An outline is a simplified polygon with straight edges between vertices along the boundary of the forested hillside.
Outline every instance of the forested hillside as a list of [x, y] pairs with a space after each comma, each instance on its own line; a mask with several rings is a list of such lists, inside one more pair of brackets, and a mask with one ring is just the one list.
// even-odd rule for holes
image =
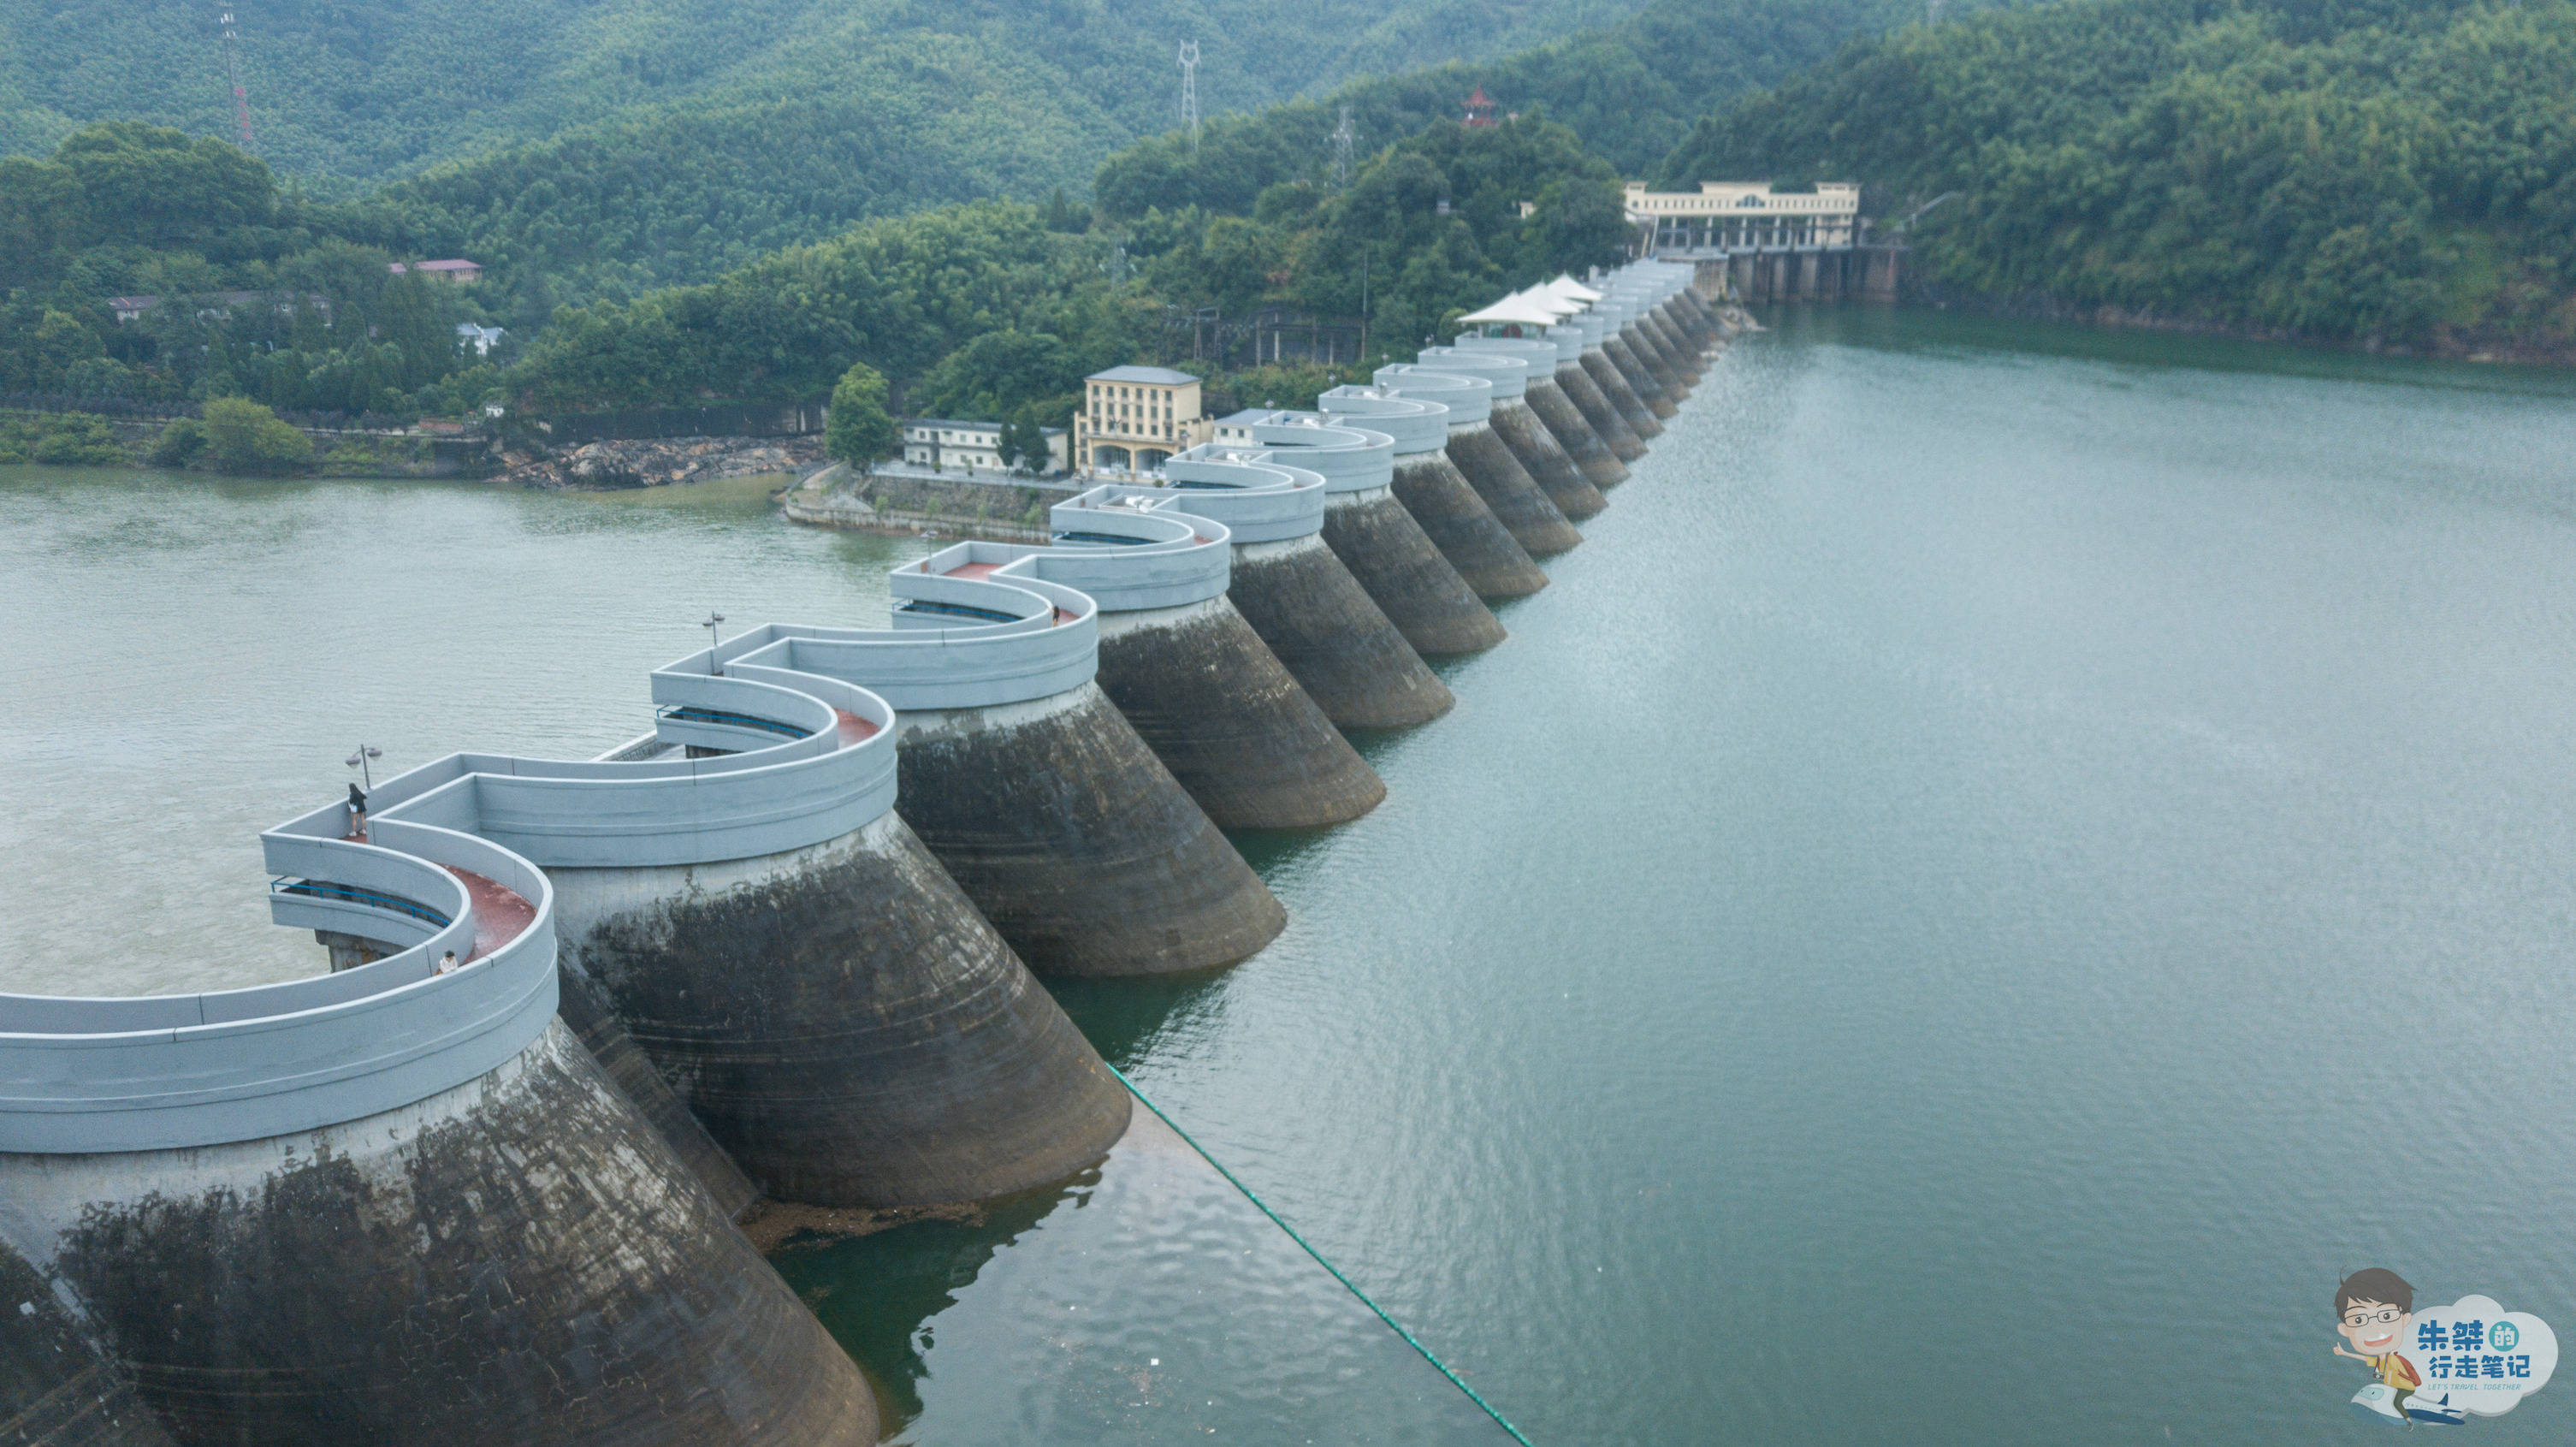
[[1151, 137], [1108, 161], [1097, 176], [1097, 197], [1114, 216], [1194, 204], [1223, 212], [1246, 213], [1262, 188], [1294, 179], [1323, 179], [1341, 104], [1351, 105], [1361, 154], [1461, 114], [1460, 103], [1478, 85], [1505, 111], [1535, 112], [1575, 128], [1588, 145], [1630, 176], [1649, 172], [1709, 106], [1825, 61], [1854, 35], [1881, 31], [1920, 12], [1910, 0], [1656, 0], [1620, 24], [1493, 60], [1443, 65], [1395, 76], [1353, 81], [1327, 97], [1213, 122], [1195, 150], [1177, 134]]
[[[1375, 254], [1374, 317], [1401, 337], [1532, 265], [1604, 259], [1616, 224], [1611, 171], [1560, 128], [1513, 127], [1527, 154], [1505, 164], [1452, 154], [1457, 104], [1480, 79], [1508, 107], [1596, 117], [1631, 160], [1649, 155], [1694, 107], [1682, 94], [1764, 80], [1884, 14], [1873, 0], [1779, 0], [1757, 25], [1743, 0], [1667, 0], [1600, 36], [1477, 67], [1433, 71], [1357, 91], [1360, 185], [1333, 196], [1319, 182], [1330, 151], [1311, 105], [1212, 121], [1198, 167], [1158, 192], [1154, 157], [1188, 156], [1177, 136], [1135, 146], [1110, 166], [1129, 202], [1092, 238], [1087, 171], [1130, 126], [1162, 126], [1173, 76], [1144, 14], [1113, 21], [1073, 0], [1048, 0], [1029, 25], [977, 12], [987, 48], [895, 44], [904, 26], [963, 21], [931, 0], [849, 44], [818, 25], [841, 0], [776, 0], [701, 14], [539, 0], [508, 10], [471, 0], [425, 0], [407, 9], [281, 4], [243, 13], [306, 68], [286, 95], [331, 98], [321, 117], [261, 112], [262, 146], [350, 174], [410, 167], [443, 134], [460, 144], [587, 107], [620, 114], [333, 201], [217, 139], [123, 121], [69, 133], [54, 156], [0, 159], [0, 388], [167, 400], [237, 393], [299, 411], [457, 410], [504, 386], [499, 370], [551, 327], [562, 333], [507, 384], [556, 407], [812, 388], [817, 377], [686, 341], [664, 371], [571, 363], [583, 348], [681, 325], [717, 300], [759, 296], [755, 311], [795, 305], [779, 278], [916, 235], [878, 222], [980, 197], [1054, 198], [1039, 250], [1072, 272], [1032, 285], [1033, 255], [1012, 264], [1014, 294], [1066, 296], [1095, 280], [1119, 244], [1142, 269], [1120, 306], [1213, 305], [1232, 317], [1263, 301], [1356, 315], [1362, 251]], [[0, 99], [117, 95], [120, 109], [180, 113], [204, 131], [227, 132], [211, 39], [175, 9], [116, 15], [70, 0], [56, 11], [0, 0], [0, 19], [21, 43], [0, 53]], [[1229, 0], [1268, 18], [1205, 43], [1204, 92], [1212, 114], [1255, 82], [1279, 90], [1381, 54], [1476, 45], [1551, 22], [1553, 0], [1424, 0], [1387, 7], [1288, 11]], [[460, 291], [388, 276], [389, 261], [458, 254], [485, 264], [484, 280]], [[456, 322], [504, 324], [512, 335], [489, 366], [455, 350]], [[904, 383], [980, 331], [931, 332], [929, 353], [877, 356]], [[1160, 340], [1115, 326], [1088, 313], [1079, 354]], [[865, 328], [806, 357], [878, 355], [892, 334]], [[1000, 331], [1057, 337], [1061, 319], [1005, 309]], [[17, 137], [55, 134], [61, 114], [20, 107]], [[162, 297], [148, 316], [116, 318], [109, 297]], [[760, 94], [747, 75], [797, 78], [787, 95]], [[1440, 199], [1457, 201], [1458, 219], [1430, 228]], [[1277, 204], [1255, 224], [1250, 214], [1264, 186]], [[925, 235], [950, 236], [957, 217], [937, 215]], [[1246, 150], [1263, 158], [1258, 176], [1233, 167]], [[668, 49], [675, 26], [703, 43]]]
[[[963, 167], [956, 190], [1080, 179], [1109, 149], [1174, 122], [1179, 41], [1201, 44], [1200, 92], [1206, 114], [1262, 107], [1351, 77], [1518, 49], [1623, 15], [1636, 0], [1315, 0], [1292, 6], [1257, 0], [904, 0], [301, 0], [246, 0], [235, 9], [261, 155], [283, 174], [328, 191], [332, 182], [382, 180], [583, 126], [661, 122], [672, 107], [821, 107], [874, 115], [893, 167]], [[0, 0], [0, 149], [39, 154], [91, 119], [145, 119], [228, 139], [235, 132], [214, 3], [135, 5], [122, 0]]]
[[864, 224], [829, 242], [786, 250], [709, 282], [563, 312], [508, 379], [513, 391], [541, 409], [618, 408], [716, 398], [796, 398], [816, 395], [858, 361], [910, 388], [914, 408], [1061, 421], [1071, 410], [1085, 372], [1188, 347], [1166, 322], [1205, 305], [1238, 312], [1268, 299], [1301, 303], [1332, 315], [1358, 314], [1364, 254], [1373, 280], [1368, 309], [1381, 340], [1405, 345], [1452, 313], [1558, 271], [1618, 260], [1623, 239], [1615, 173], [1565, 128], [1533, 119], [1477, 131], [1444, 124], [1368, 158], [1347, 190], [1329, 194], [1295, 182], [1275, 189], [1255, 218], [1160, 213], [1125, 233], [1081, 229], [1083, 220], [1013, 203], [979, 203]]
[[[1852, 32], [1879, 28], [1912, 11], [1899, 0], [1660, 0], [1602, 32], [1508, 56], [1351, 82], [1322, 100], [1224, 116], [1223, 89], [1209, 90], [1200, 148], [1169, 127], [1170, 57], [1102, 67], [1132, 103], [1116, 115], [1092, 116], [1092, 101], [1044, 66], [949, 87], [921, 87], [880, 68], [845, 84], [799, 88], [786, 102], [667, 109], [449, 166], [391, 188], [380, 199], [401, 218], [404, 245], [476, 256], [514, 287], [546, 281], [512, 309], [537, 318], [555, 301], [624, 296], [653, 283], [704, 281], [769, 249], [829, 237], [854, 220], [986, 196], [1041, 200], [1059, 186], [1083, 201], [1095, 166], [1139, 129], [1150, 135], [1100, 175], [1101, 197], [1121, 216], [1194, 204], [1244, 214], [1263, 185], [1323, 172], [1340, 103], [1352, 104], [1359, 156], [1458, 116], [1461, 101], [1480, 82], [1499, 103], [1568, 122], [1614, 164], [1640, 171], [1656, 163], [1710, 103], [1826, 58]], [[1374, 27], [1405, 32], [1384, 54], [1474, 50], [1457, 28], [1487, 22], [1445, 3], [1428, 8], [1384, 7]], [[1328, 41], [1265, 41], [1260, 53], [1283, 56], [1283, 89], [1338, 44], [1332, 67], [1356, 69], [1371, 47], [1339, 41], [1330, 8], [1299, 29]]]
[[2506, 355], [2576, 356], [2576, 4], [2332, 0], [2077, 0], [1892, 34], [1707, 118], [1662, 168], [1667, 185], [1723, 176], [1863, 179], [1884, 221], [1936, 201], [1910, 228], [1919, 273], [1955, 293], [2110, 316]]
[[450, 385], [479, 359], [460, 347], [456, 325], [486, 319], [474, 292], [390, 270], [396, 256], [350, 235], [343, 215], [281, 192], [268, 166], [223, 142], [126, 120], [84, 128], [43, 160], [0, 155], [0, 390], [159, 400], [244, 394], [284, 408], [333, 412], [458, 410], [480, 399], [474, 382], [461, 395]]
[[[862, 360], [948, 410], [1066, 410], [1084, 372], [1171, 345], [1165, 319], [1209, 307], [1234, 319], [1260, 304], [1288, 304], [1330, 317], [1367, 316], [1390, 339], [1411, 337], [1505, 286], [1619, 257], [1618, 174], [1566, 128], [1534, 117], [1474, 131], [1444, 120], [1364, 156], [1347, 188], [1295, 181], [1269, 187], [1243, 217], [1187, 206], [1099, 225], [1090, 208], [971, 203], [862, 222], [828, 241], [765, 252], [707, 282], [546, 309], [564, 266], [616, 267], [657, 250], [703, 243], [710, 268], [740, 250], [639, 207], [613, 156], [566, 178], [532, 175], [512, 190], [533, 250], [490, 253], [503, 275], [460, 288], [390, 269], [421, 252], [426, 181], [367, 201], [320, 204], [280, 188], [267, 165], [224, 142], [137, 122], [107, 122], [75, 132], [47, 160], [0, 156], [0, 390], [171, 401], [237, 395], [296, 410], [459, 413], [497, 392], [549, 410], [615, 408], [708, 398], [810, 398]], [[505, 321], [520, 332], [489, 360], [462, 351], [456, 326]], [[777, 214], [744, 211], [729, 220], [756, 236]]]
[[[1336, 104], [1352, 103], [1362, 156], [1447, 118], [1479, 82], [1504, 106], [1565, 120], [1622, 168], [1650, 167], [1713, 101], [1825, 58], [1846, 37], [1913, 13], [1899, 0], [1660, 0], [1622, 21], [1631, 0], [1398, 0], [1285, 7], [1259, 0], [1106, 9], [1100, 0], [929, 0], [864, 15], [848, 0], [767, 0], [724, 6], [629, 0], [424, 0], [404, 8], [285, 0], [240, 11], [261, 153], [307, 193], [345, 194], [353, 178], [401, 178], [331, 224], [397, 252], [470, 256], [490, 267], [489, 306], [527, 331], [560, 304], [630, 296], [656, 285], [707, 280], [776, 248], [828, 238], [855, 221], [984, 197], [1042, 200], [1059, 186], [1084, 203], [1095, 166], [1139, 136], [1158, 136], [1111, 176], [1122, 213], [1193, 204], [1243, 211], [1261, 187], [1323, 166]], [[211, 15], [177, 6], [134, 12], [96, 0], [0, 0], [0, 148], [40, 153], [90, 114], [157, 118], [204, 135], [233, 135]], [[1179, 35], [1200, 38], [1202, 110], [1212, 119], [1196, 158], [1172, 130]], [[1263, 111], [1272, 102], [1370, 72], [1318, 105]], [[1506, 55], [1507, 47], [1573, 31], [1576, 19], [1610, 28]], [[1447, 56], [1500, 57], [1408, 71]]]

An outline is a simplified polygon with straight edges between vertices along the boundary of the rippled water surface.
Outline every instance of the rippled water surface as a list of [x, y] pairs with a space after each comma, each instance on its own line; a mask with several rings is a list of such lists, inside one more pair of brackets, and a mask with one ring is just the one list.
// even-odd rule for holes
[[[2557, 377], [1852, 311], [1791, 318], [1725, 357], [1493, 653], [1450, 666], [1455, 715], [1369, 747], [1391, 796], [1370, 819], [1317, 837], [1246, 839], [1293, 921], [1262, 957], [1211, 979], [1059, 989], [1095, 1042], [1540, 1443], [2317, 1442], [2369, 1431], [2342, 1403], [2368, 1377], [2330, 1354], [2333, 1283], [2363, 1264], [2397, 1268], [2431, 1304], [2479, 1291], [2576, 1331], [2569, 925], [2576, 914], [2576, 390]], [[0, 780], [0, 985], [167, 988], [311, 967], [312, 947], [265, 925], [254, 831], [336, 791], [362, 736], [399, 766], [460, 744], [591, 753], [646, 725], [644, 670], [690, 648], [698, 618], [880, 618], [884, 563], [920, 546], [788, 529], [750, 492], [657, 505], [405, 484], [214, 487], [195, 479], [0, 469], [0, 711], [20, 759]], [[923, 1443], [1481, 1442], [1505, 1439], [1157, 1125], [1144, 1127], [1092, 1177], [984, 1212], [777, 1256]], [[2576, 1436], [2575, 1380], [2471, 1432], [2526, 1443]]]

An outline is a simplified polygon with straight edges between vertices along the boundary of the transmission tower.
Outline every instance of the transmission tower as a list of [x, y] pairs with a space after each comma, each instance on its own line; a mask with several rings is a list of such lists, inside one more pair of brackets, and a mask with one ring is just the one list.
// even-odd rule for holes
[[1200, 46], [1195, 40], [1181, 42], [1178, 53], [1182, 74], [1180, 103], [1183, 124], [1187, 130], [1193, 152], [1198, 148], [1200, 136], [1200, 117], [1195, 75], [1200, 57]]
[[252, 150], [254, 143], [253, 130], [242, 77], [235, 17], [231, 9], [225, 6], [221, 12], [222, 41], [232, 93], [235, 104], [240, 144], [245, 151]]
[[1333, 185], [1337, 191], [1348, 186], [1352, 170], [1355, 135], [1352, 120], [1352, 107], [1343, 104], [1339, 109], [1339, 123], [1331, 137], [1334, 146], [1332, 168]]

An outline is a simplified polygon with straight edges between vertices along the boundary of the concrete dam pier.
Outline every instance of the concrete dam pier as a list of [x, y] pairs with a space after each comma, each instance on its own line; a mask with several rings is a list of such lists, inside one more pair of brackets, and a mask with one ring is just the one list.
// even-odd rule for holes
[[60, 1301], [51, 1282], [9, 1244], [0, 1240], [0, 1294], [17, 1307], [0, 1316], [0, 1425], [0, 1441], [15, 1447], [171, 1447], [172, 1439], [135, 1393], [129, 1374], [99, 1339], [90, 1323]]
[[1330, 517], [1393, 504], [1394, 443], [1390, 435], [1347, 425], [1328, 425], [1320, 414], [1281, 412], [1249, 426], [1256, 448], [1198, 447], [1173, 458], [1166, 470], [1172, 488], [1193, 495], [1176, 505], [1227, 521], [1235, 541], [1233, 595], [1262, 637], [1336, 725], [1346, 728], [1402, 728], [1427, 722], [1451, 709], [1456, 700], [1324, 536]]
[[1097, 683], [1100, 649], [1099, 605], [1080, 590], [1027, 575], [1004, 578], [926, 572], [916, 565], [892, 573], [893, 628], [857, 629], [771, 625], [724, 643], [716, 663], [730, 673], [749, 666], [815, 674], [865, 687], [896, 707], [903, 818], [1022, 960], [1041, 973], [1084, 975], [1156, 974], [1214, 968], [1250, 956], [1285, 927], [1285, 911]]
[[[281, 828], [263, 837], [278, 922], [395, 947], [360, 967], [282, 984], [196, 995], [102, 999], [0, 996], [0, 1234], [176, 1442], [406, 1445], [498, 1440], [552, 1444], [873, 1443], [879, 1423], [870, 1389], [846, 1357], [556, 1016], [555, 894], [542, 871], [499, 844], [439, 825], [383, 819], [358, 838]], [[67, 1441], [155, 1441], [109, 1394]], [[10, 1354], [65, 1323], [29, 1298], [5, 1330]], [[65, 1352], [66, 1378], [96, 1370]]]
[[[1571, 365], [1578, 373], [1582, 334], [1573, 327], [1551, 324], [1539, 336], [1507, 337], [1465, 333], [1454, 340], [1460, 350], [1491, 350], [1522, 357], [1530, 366], [1523, 401], [1588, 489], [1590, 495], [1562, 481], [1549, 489], [1571, 521], [1580, 521], [1607, 506], [1601, 491], [1627, 479], [1628, 469], [1564, 389], [1563, 371]], [[1537, 301], [1530, 304], [1531, 312], [1550, 315], [1558, 304], [1551, 296], [1544, 311]]]
[[1687, 395], [1688, 386], [1698, 375], [1676, 352], [1674, 339], [1662, 316], [1662, 296], [1651, 282], [1622, 281], [1613, 283], [1612, 296], [1630, 309], [1630, 315], [1621, 335], [1638, 363], [1642, 365], [1668, 402], [1676, 404]]
[[1148, 485], [1104, 484], [1053, 506], [1044, 544], [964, 543], [892, 572], [887, 627], [759, 626], [650, 671], [651, 730], [594, 760], [452, 753], [264, 833], [272, 918], [327, 947], [330, 972], [241, 990], [102, 999], [0, 994], [0, 1287], [0, 1439], [68, 1447], [521, 1443], [550, 1447], [867, 1447], [883, 1425], [867, 1380], [735, 1225], [759, 1200], [868, 1209], [954, 1205], [1058, 1186], [1101, 1159], [1129, 1125], [1132, 1100], [1033, 974], [1142, 975], [1213, 969], [1248, 957], [1281, 932], [1286, 914], [1219, 827], [1322, 827], [1364, 816], [1386, 791], [1340, 730], [1423, 725], [1456, 701], [1423, 660], [1505, 641], [1487, 597], [1525, 596], [1547, 583], [1509, 523], [1572, 531], [1557, 497], [1597, 509], [1646, 382], [1678, 401], [1733, 324], [1689, 293], [1687, 269], [1649, 263], [1514, 294], [1515, 315], [1296, 410], [1246, 420], [1248, 443], [1183, 450]]
[[[1580, 367], [1632, 435], [1642, 443], [1661, 434], [1662, 425], [1632, 387], [1625, 370], [1613, 357], [1613, 349], [1624, 352], [1610, 314], [1592, 313], [1600, 318], [1603, 328], [1598, 339], [1589, 344], [1580, 358]], [[1616, 304], [1606, 299], [1595, 305], [1616, 311]]]
[[1603, 304], [1621, 309], [1624, 315], [1618, 332], [1604, 336], [1602, 349], [1641, 404], [1658, 422], [1675, 414], [1677, 404], [1662, 381], [1639, 353], [1647, 346], [1635, 323], [1635, 306], [1632, 298], [1615, 293]]
[[1463, 432], [1482, 433], [1488, 440], [1493, 384], [1481, 376], [1397, 367], [1381, 368], [1373, 385], [1378, 394], [1435, 403], [1445, 408], [1447, 430], [1440, 453], [1409, 457], [1395, 469], [1391, 490], [1475, 593], [1489, 602], [1528, 596], [1548, 586], [1547, 576], [1456, 463], [1449, 442]]
[[[1544, 341], [1527, 343], [1511, 340], [1509, 350], [1492, 346], [1425, 348], [1416, 365], [1484, 376], [1496, 384], [1489, 420], [1491, 433], [1566, 522], [1597, 516], [1607, 504], [1601, 495], [1527, 401], [1527, 389], [1536, 386], [1554, 392], [1555, 347]], [[1578, 542], [1581, 535], [1568, 527]]]
[[1597, 373], [1609, 365], [1598, 349], [1605, 325], [1604, 318], [1588, 309], [1601, 295], [1567, 278], [1542, 289], [1551, 292], [1555, 301], [1572, 306], [1561, 325], [1575, 332], [1574, 360], [1560, 360], [1556, 372], [1558, 387], [1621, 464], [1642, 458], [1647, 448], [1622, 408], [1613, 401], [1597, 379]]
[[1345, 822], [1365, 814], [1385, 796], [1383, 785], [1228, 598], [1233, 536], [1223, 523], [1177, 511], [1157, 512], [1119, 502], [1119, 490], [1100, 487], [1050, 509], [1055, 541], [1048, 547], [982, 542], [959, 543], [912, 566], [927, 574], [1006, 581], [1029, 576], [1083, 591], [1099, 604], [1098, 684], [1199, 807], [1219, 828], [1310, 828]]
[[1341, 386], [1322, 394], [1317, 401], [1324, 421], [1377, 430], [1391, 440], [1386, 486], [1329, 492], [1322, 533], [1326, 543], [1419, 655], [1427, 658], [1477, 652], [1502, 642], [1507, 632], [1396, 494], [1396, 477], [1446, 462], [1447, 407], [1434, 401], [1396, 396], [1372, 387]]
[[1534, 558], [1568, 551], [1582, 538], [1519, 460], [1499, 429], [1506, 424], [1520, 431], [1519, 421], [1530, 417], [1520, 398], [1528, 366], [1519, 358], [1490, 353], [1448, 354], [1448, 349], [1425, 349], [1423, 361], [1380, 368], [1373, 381], [1404, 391], [1410, 379], [1439, 375], [1471, 377], [1489, 383], [1485, 417], [1464, 421], [1454, 409], [1447, 450], [1451, 460], [1521, 547]]
[[[651, 674], [656, 729], [600, 760], [582, 764], [462, 753], [406, 773], [376, 789], [371, 830], [419, 821], [491, 840], [536, 863], [552, 882], [567, 968], [579, 978], [571, 1015], [612, 1065], [625, 1064], [621, 1033], [652, 1062], [660, 1081], [763, 1196], [817, 1206], [886, 1207], [971, 1201], [1057, 1179], [1097, 1160], [1125, 1129], [1128, 1100], [1060, 1010], [896, 813], [896, 714], [883, 698], [846, 682], [745, 660], [722, 671], [699, 652]], [[704, 1156], [646, 1080], [629, 1091], [685, 1158]], [[285, 827], [318, 837], [347, 827], [337, 805]], [[730, 1197], [733, 1183], [711, 1168], [709, 1189]]]

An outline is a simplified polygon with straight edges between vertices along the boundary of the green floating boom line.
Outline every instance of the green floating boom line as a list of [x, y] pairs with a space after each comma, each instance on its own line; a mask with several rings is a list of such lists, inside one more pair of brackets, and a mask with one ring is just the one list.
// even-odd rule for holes
[[1532, 1447], [1527, 1438], [1444, 1362], [1294, 1229], [1256, 1193], [1185, 1131], [1130, 1079], [1104, 1060], [1103, 1064], [1120, 1083], [1238, 1191], [1406, 1343], [1523, 1447]]

